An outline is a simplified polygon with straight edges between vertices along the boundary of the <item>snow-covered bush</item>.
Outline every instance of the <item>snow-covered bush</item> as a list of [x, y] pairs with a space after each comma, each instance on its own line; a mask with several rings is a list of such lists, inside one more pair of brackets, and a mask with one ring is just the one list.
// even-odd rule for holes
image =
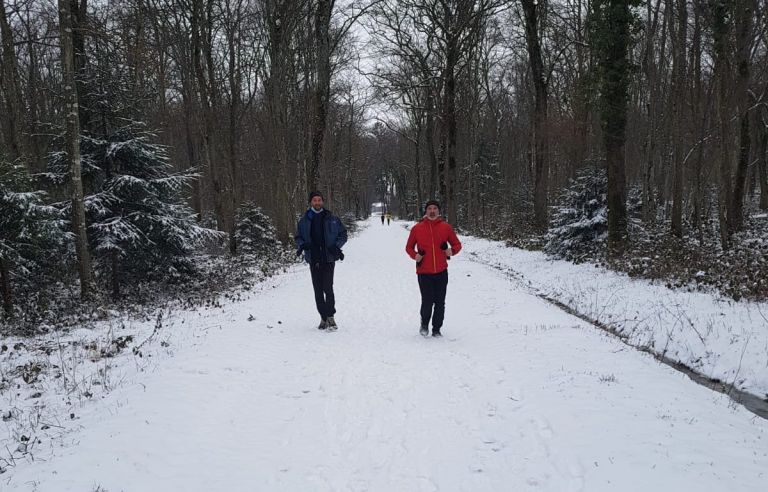
[[47, 269], [53, 265], [61, 263], [66, 247], [66, 235], [63, 231], [64, 222], [59, 219], [58, 210], [44, 203], [45, 192], [33, 189], [30, 177], [22, 166], [5, 162], [0, 159], [0, 267], [3, 277], [5, 307], [6, 313], [11, 311], [12, 295], [11, 297], [12, 279], [29, 283], [31, 278], [36, 274]]
[[262, 258], [275, 258], [282, 254], [283, 246], [278, 238], [278, 232], [272, 220], [262, 209], [252, 202], [246, 202], [239, 207], [235, 215], [236, 227], [235, 235], [239, 251], [244, 254], [251, 255], [256, 255]]
[[545, 251], [555, 256], [577, 260], [586, 256], [595, 251], [606, 239], [608, 226], [607, 191], [607, 174], [603, 168], [590, 168], [580, 171], [577, 175], [563, 191], [551, 217], [551, 223], [546, 239]]
[[638, 218], [642, 215], [643, 209], [645, 206], [643, 195], [642, 187], [638, 185], [630, 185], [627, 189], [627, 201], [626, 199], [627, 214], [630, 219], [634, 218]]
[[348, 212], [343, 214], [340, 218], [345, 227], [350, 235], [351, 235], [357, 232], [359, 218], [355, 216], [354, 212]]

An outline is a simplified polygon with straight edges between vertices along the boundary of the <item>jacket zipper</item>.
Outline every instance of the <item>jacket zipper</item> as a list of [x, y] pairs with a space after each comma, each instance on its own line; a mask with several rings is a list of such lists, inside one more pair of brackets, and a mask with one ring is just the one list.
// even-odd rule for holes
[[437, 273], [436, 270], [436, 256], [434, 242], [434, 233], [432, 223], [430, 220], [431, 239], [433, 254], [433, 273]]

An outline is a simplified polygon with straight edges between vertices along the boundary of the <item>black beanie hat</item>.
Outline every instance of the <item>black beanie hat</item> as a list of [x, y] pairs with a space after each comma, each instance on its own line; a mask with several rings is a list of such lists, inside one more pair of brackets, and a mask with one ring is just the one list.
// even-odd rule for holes
[[431, 200], [427, 201], [424, 207], [425, 212], [426, 210], [429, 206], [434, 205], [440, 210], [441, 208], [440, 204], [438, 201], [434, 200]]
[[309, 195], [308, 202], [311, 202], [314, 197], [318, 196], [321, 197], [324, 201], [324, 197], [321, 192], [316, 191], [312, 191]]

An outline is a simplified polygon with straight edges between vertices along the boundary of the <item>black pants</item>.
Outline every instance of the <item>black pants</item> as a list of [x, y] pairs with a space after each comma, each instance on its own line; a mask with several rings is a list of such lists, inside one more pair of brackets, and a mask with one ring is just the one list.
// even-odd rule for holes
[[[448, 280], [448, 271], [446, 270], [437, 274], [419, 274], [418, 279], [422, 300], [420, 313], [421, 317], [421, 324], [428, 325], [431, 317], [433, 328], [439, 330], [443, 325], [445, 309], [445, 302]], [[433, 313], [433, 305], [434, 307], [434, 316]]]
[[335, 263], [324, 263], [311, 264], [310, 267], [317, 309], [323, 320], [336, 314], [335, 305], [335, 299], [333, 289], [333, 283]]

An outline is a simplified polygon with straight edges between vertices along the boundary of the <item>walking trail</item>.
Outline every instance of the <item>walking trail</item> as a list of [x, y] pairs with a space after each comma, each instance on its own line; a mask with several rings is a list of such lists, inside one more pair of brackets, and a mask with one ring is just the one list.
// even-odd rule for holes
[[137, 384], [120, 387], [84, 413], [73, 443], [57, 450], [48, 460], [17, 467], [10, 478], [0, 476], [1, 490], [76, 491], [558, 491], [763, 491], [768, 479], [768, 423], [665, 366], [523, 290], [498, 271], [469, 260], [467, 249], [450, 262], [446, 318], [442, 340], [418, 336], [419, 297], [414, 264], [403, 251], [408, 232], [399, 221], [387, 227], [374, 218], [345, 248], [346, 260], [336, 266], [337, 333], [319, 332], [308, 267], [291, 268], [272, 288], [205, 313], [205, 324], [216, 326], [200, 342], [180, 348]]

